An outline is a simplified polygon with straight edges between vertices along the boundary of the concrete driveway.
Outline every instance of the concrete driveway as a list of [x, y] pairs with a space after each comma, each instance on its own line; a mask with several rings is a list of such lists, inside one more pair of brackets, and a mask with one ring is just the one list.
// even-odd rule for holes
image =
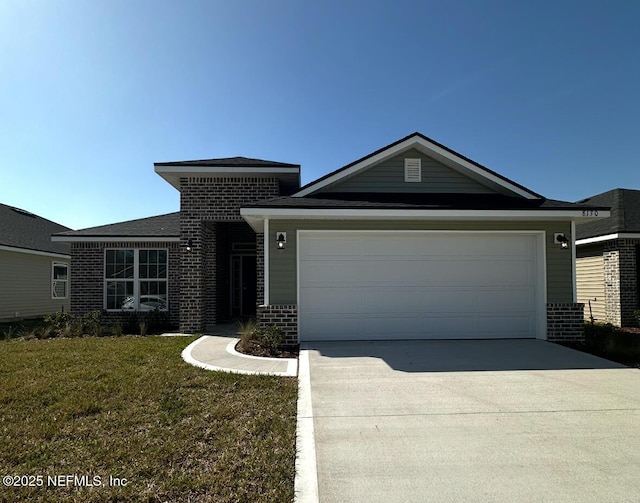
[[[305, 410], [313, 417], [319, 501], [330, 502], [635, 502], [640, 501], [640, 371], [539, 340], [487, 340], [483, 341], [403, 341], [311, 343], [301, 354], [301, 392], [304, 396], [305, 382], [310, 385], [310, 406]], [[306, 500], [304, 490], [299, 501]]]

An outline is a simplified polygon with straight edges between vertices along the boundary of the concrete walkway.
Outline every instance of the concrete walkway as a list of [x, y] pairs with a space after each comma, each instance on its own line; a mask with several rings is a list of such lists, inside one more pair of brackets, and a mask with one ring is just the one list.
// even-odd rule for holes
[[239, 339], [227, 336], [211, 335], [204, 335], [192, 343], [183, 350], [182, 357], [185, 361], [195, 366], [209, 370], [215, 370], [241, 374], [260, 375], [297, 376], [297, 359], [281, 358], [271, 358], [259, 357], [242, 354], [236, 351], [235, 347]]

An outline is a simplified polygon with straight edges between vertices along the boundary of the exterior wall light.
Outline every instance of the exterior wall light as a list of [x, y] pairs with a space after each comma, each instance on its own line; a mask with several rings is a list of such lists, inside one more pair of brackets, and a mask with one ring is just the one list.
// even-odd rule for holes
[[279, 250], [283, 250], [285, 249], [286, 241], [286, 232], [276, 232], [276, 239], [277, 249]]
[[561, 233], [555, 233], [554, 236], [554, 243], [562, 245], [561, 246], [561, 248], [566, 249], [569, 247], [569, 241], [565, 234]]
[[187, 252], [191, 252], [193, 248], [193, 240], [191, 239], [189, 239], [186, 246], [186, 250]]

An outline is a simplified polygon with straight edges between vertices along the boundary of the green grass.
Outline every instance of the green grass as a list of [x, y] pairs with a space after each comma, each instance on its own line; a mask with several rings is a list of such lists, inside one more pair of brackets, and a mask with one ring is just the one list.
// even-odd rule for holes
[[[186, 364], [180, 357], [181, 350], [195, 338], [122, 337], [34, 340], [12, 340], [0, 342], [0, 476], [11, 475], [43, 476], [45, 487], [48, 477], [67, 474], [99, 476], [105, 487], [66, 487], [0, 488], [0, 501], [61, 502], [285, 502], [293, 500], [297, 381], [293, 378], [236, 375], [202, 370]], [[109, 476], [128, 479], [126, 487], [108, 487]]]

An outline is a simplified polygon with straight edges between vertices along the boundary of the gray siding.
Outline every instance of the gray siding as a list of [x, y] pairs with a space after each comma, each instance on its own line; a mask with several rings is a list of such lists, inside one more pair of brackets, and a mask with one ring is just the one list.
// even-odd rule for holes
[[0, 320], [7, 320], [39, 316], [63, 310], [70, 311], [70, 299], [52, 299], [52, 262], [69, 264], [69, 260], [53, 257], [1, 250], [0, 255], [0, 305]]
[[[494, 193], [498, 188], [492, 189], [452, 169], [438, 161], [413, 149], [380, 163], [352, 177], [327, 188], [322, 192], [360, 192], [431, 193]], [[404, 158], [420, 158], [422, 169], [422, 181], [410, 183], [404, 181]]]
[[[269, 304], [297, 304], [297, 282], [296, 259], [297, 251], [296, 230], [455, 230], [491, 231], [514, 230], [546, 230], [547, 303], [564, 303], [573, 302], [573, 293], [571, 251], [553, 244], [553, 232], [562, 232], [570, 236], [570, 222], [451, 222], [417, 221], [357, 221], [273, 220], [270, 222], [269, 279]], [[273, 237], [277, 231], [287, 231], [287, 242], [285, 250], [277, 250]]]

